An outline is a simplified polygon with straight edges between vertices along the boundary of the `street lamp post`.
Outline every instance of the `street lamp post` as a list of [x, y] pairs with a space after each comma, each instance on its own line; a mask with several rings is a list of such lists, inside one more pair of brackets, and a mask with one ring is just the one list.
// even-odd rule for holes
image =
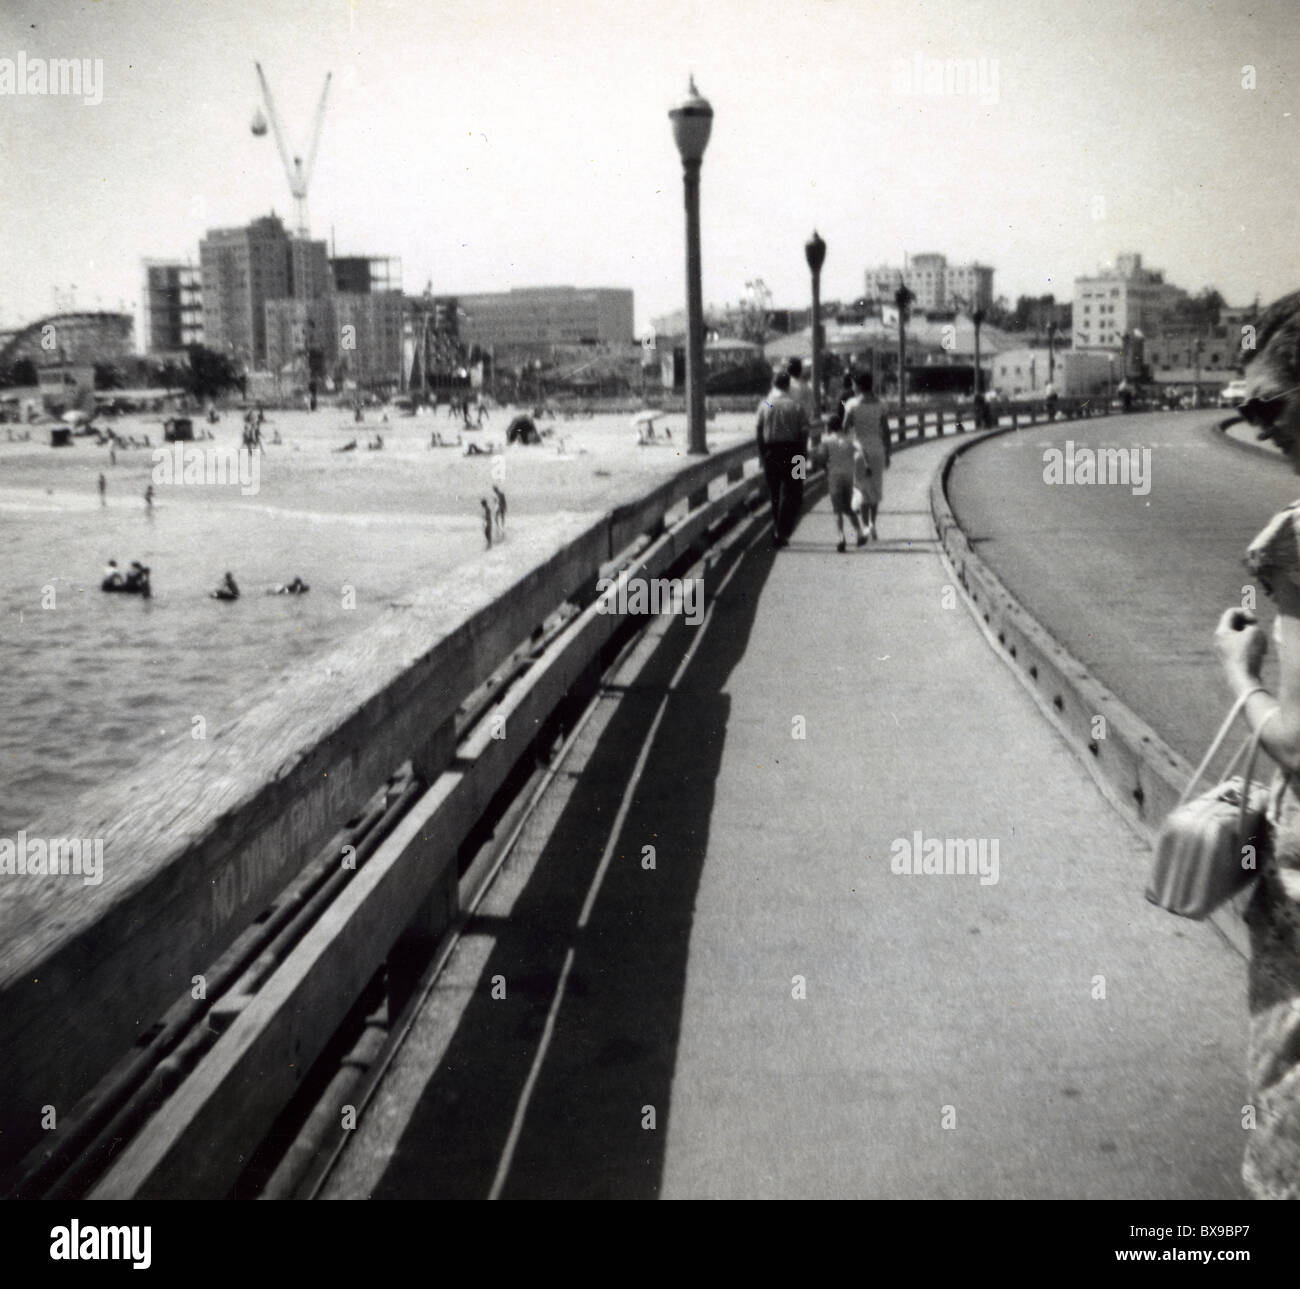
[[897, 311], [898, 335], [899, 426], [900, 438], [905, 435], [906, 419], [906, 385], [905, 368], [906, 324], [909, 307], [915, 297], [906, 284], [901, 282], [894, 296], [894, 301]]
[[704, 327], [702, 297], [699, 210], [699, 183], [702, 158], [710, 136], [713, 117], [712, 106], [699, 93], [691, 76], [687, 98], [669, 111], [674, 139], [682, 160], [686, 218], [687, 322], [687, 369], [688, 451], [692, 454], [706, 454], [704, 380]]
[[820, 419], [822, 384], [821, 378], [822, 358], [820, 315], [820, 275], [826, 253], [826, 244], [815, 230], [812, 236], [805, 246], [805, 256], [811, 272], [812, 284], [812, 378], [814, 415]]

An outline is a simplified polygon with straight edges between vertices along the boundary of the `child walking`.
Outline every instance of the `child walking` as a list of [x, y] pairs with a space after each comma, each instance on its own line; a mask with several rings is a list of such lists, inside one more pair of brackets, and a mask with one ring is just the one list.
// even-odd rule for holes
[[829, 494], [839, 538], [836, 549], [842, 553], [846, 550], [844, 518], [849, 515], [856, 534], [856, 546], [861, 547], [867, 540], [860, 511], [862, 493], [857, 484], [866, 472], [866, 461], [863, 451], [857, 440], [845, 433], [840, 425], [833, 420], [815, 452], [815, 459], [826, 466]]

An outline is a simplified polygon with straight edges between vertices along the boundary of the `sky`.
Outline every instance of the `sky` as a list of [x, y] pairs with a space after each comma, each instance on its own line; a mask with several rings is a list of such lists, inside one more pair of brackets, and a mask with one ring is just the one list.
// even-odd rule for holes
[[[398, 255], [407, 292], [466, 293], [560, 284], [633, 288], [638, 332], [685, 300], [682, 174], [667, 115], [693, 77], [716, 113], [701, 182], [703, 298], [714, 306], [735, 302], [761, 277], [778, 307], [806, 306], [811, 291], [803, 247], [815, 228], [828, 243], [822, 298], [860, 296], [864, 269], [929, 250], [994, 266], [996, 294], [1073, 296], [1073, 280], [1131, 250], [1189, 291], [1213, 285], [1235, 304], [1300, 288], [1300, 217], [1294, 191], [1300, 153], [1300, 17], [1295, 0], [924, 0], [888, 4], [870, 0], [296, 0], [0, 0], [0, 60], [78, 58], [102, 65], [102, 101], [8, 93], [0, 67], [0, 328], [35, 320], [71, 294], [79, 308], [139, 308], [144, 257], [194, 259], [206, 228], [235, 226], [274, 209], [290, 223], [293, 204], [271, 134], [256, 139], [248, 126], [261, 97], [253, 62], [263, 63], [292, 147], [302, 148], [327, 70], [333, 74], [309, 203], [313, 236], [333, 239], [337, 252]], [[926, 84], [927, 60], [974, 60], [974, 83]]]

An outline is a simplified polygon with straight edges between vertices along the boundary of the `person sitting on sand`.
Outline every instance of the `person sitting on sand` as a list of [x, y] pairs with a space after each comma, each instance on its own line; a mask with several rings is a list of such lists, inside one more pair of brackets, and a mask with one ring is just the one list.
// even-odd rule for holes
[[118, 567], [116, 560], [110, 559], [106, 564], [101, 584], [101, 588], [105, 590], [112, 590], [123, 586], [124, 582], [123, 576]]
[[211, 598], [226, 601], [232, 601], [239, 598], [240, 592], [230, 571], [226, 571], [223, 580], [211, 594]]

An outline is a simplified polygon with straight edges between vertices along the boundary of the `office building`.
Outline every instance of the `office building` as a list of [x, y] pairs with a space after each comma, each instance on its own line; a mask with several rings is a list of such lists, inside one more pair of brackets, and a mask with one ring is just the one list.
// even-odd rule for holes
[[1095, 276], [1076, 278], [1074, 286], [1073, 318], [1074, 342], [1077, 347], [1122, 350], [1126, 336], [1139, 331], [1146, 337], [1154, 336], [1172, 318], [1177, 301], [1186, 298], [1186, 292], [1164, 281], [1163, 273], [1143, 267], [1140, 253], [1119, 255], [1114, 266], [1101, 269]]
[[201, 268], [188, 262], [146, 259], [144, 263], [145, 275], [142, 311], [144, 351], [151, 356], [174, 356], [182, 354], [192, 345], [204, 343], [204, 329]]
[[257, 219], [245, 227], [210, 230], [200, 244], [200, 256], [205, 343], [248, 367], [261, 368], [267, 365], [265, 302], [292, 296], [289, 237], [281, 220], [274, 214]]

